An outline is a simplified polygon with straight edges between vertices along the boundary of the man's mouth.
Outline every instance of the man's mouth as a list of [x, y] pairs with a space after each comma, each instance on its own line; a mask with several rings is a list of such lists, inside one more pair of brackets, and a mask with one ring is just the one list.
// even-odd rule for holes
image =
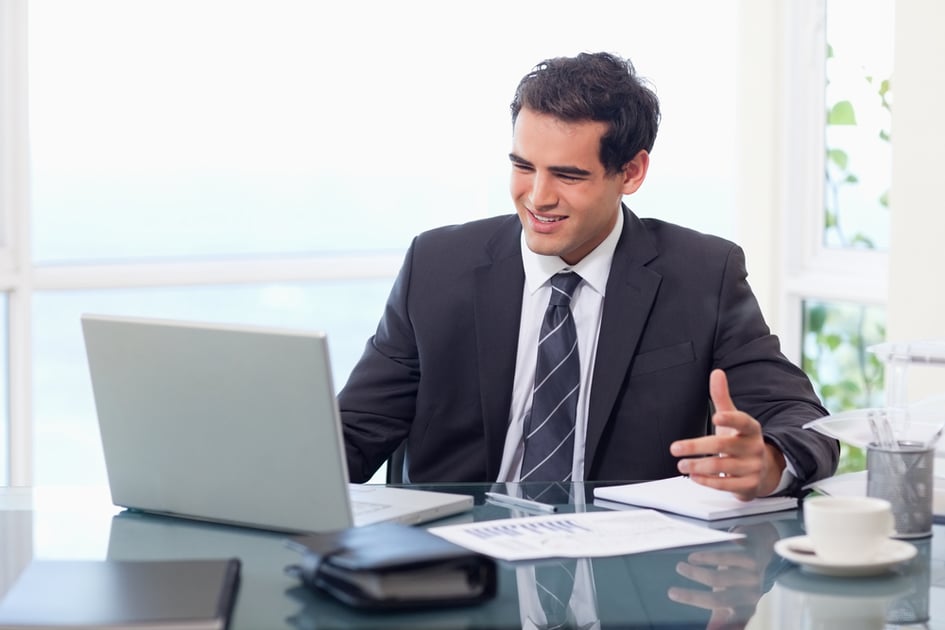
[[533, 212], [530, 212], [531, 216], [540, 223], [545, 223], [545, 224], [557, 222], [565, 219], [568, 217], [557, 216], [559, 217], [549, 216], [542, 216], [538, 215]]

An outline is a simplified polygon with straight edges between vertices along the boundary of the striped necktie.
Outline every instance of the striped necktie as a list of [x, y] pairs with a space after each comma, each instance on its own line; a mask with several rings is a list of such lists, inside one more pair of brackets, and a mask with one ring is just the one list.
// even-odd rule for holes
[[570, 481], [573, 457], [575, 423], [580, 382], [580, 365], [577, 346], [577, 334], [570, 308], [571, 298], [582, 278], [572, 271], [553, 275], [551, 298], [542, 323], [539, 340], [532, 405], [524, 420], [524, 454], [520, 479], [524, 481]]

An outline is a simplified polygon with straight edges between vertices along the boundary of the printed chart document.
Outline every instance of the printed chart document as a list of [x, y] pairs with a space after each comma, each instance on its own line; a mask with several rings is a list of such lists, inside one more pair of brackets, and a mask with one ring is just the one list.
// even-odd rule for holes
[[729, 492], [718, 490], [700, 485], [683, 475], [671, 478], [647, 482], [606, 487], [595, 488], [594, 493], [595, 498], [617, 503], [657, 509], [704, 520], [717, 520], [797, 508], [797, 499], [793, 497], [763, 497], [748, 501], [742, 501]]
[[744, 536], [711, 529], [669, 517], [652, 510], [569, 513], [488, 521], [433, 527], [429, 531], [445, 539], [474, 551], [507, 561], [615, 556], [669, 548], [729, 541]]

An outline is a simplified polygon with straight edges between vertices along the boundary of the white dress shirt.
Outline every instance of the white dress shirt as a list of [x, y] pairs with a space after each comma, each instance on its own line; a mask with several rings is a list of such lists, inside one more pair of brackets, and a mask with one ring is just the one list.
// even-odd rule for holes
[[577, 406], [572, 473], [572, 481], [584, 481], [584, 455], [588, 407], [607, 282], [616, 245], [622, 231], [624, 222], [623, 213], [618, 211], [618, 219], [612, 231], [601, 244], [575, 265], [569, 265], [559, 257], [539, 255], [528, 249], [523, 233], [521, 245], [525, 276], [519, 337], [509, 422], [500, 470], [497, 482], [519, 481], [524, 450], [523, 425], [526, 413], [531, 408], [540, 327], [551, 295], [550, 278], [561, 271], [574, 271], [584, 279], [577, 287], [571, 301], [571, 309], [577, 332], [581, 374]]

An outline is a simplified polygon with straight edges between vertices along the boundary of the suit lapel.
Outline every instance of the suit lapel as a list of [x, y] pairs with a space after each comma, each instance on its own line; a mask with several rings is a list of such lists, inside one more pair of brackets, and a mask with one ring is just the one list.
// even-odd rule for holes
[[644, 225], [635, 215], [624, 208], [624, 229], [616, 247], [607, 285], [593, 377], [585, 446], [585, 472], [592, 470], [595, 454], [619, 393], [625, 382], [631, 361], [635, 354], [661, 281], [661, 276], [644, 266], [658, 254]]
[[[510, 229], [504, 224], [487, 247], [492, 257], [492, 263], [476, 268], [474, 272], [475, 293], [474, 300], [481, 403], [483, 411], [485, 436], [487, 444], [486, 461], [488, 474], [493, 478], [498, 475], [508, 424], [511, 402], [521, 314], [524, 273], [520, 250], [520, 229]], [[512, 217], [512, 221], [518, 224], [518, 217]]]

